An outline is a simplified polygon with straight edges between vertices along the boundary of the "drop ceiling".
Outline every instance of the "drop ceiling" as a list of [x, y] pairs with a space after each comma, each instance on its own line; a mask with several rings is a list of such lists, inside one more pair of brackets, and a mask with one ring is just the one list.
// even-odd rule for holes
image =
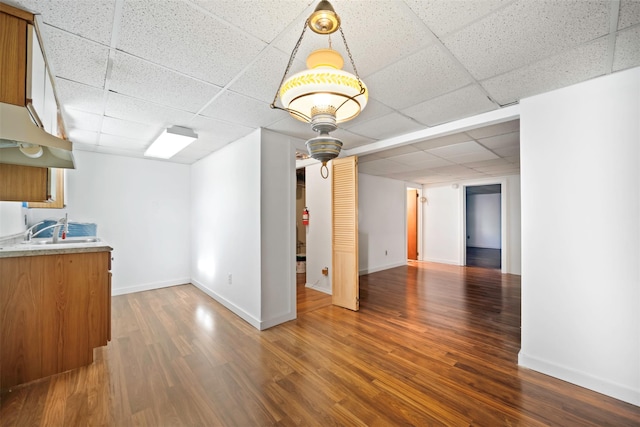
[[[343, 140], [345, 152], [358, 151], [361, 172], [425, 184], [519, 173], [519, 128], [517, 120], [381, 150], [366, 151], [371, 144], [479, 114], [502, 109], [526, 97], [640, 65], [640, 0], [333, 0], [358, 70], [370, 91], [369, 105], [359, 117], [342, 125], [335, 135]], [[200, 139], [169, 161], [190, 164], [261, 127], [304, 140], [314, 135], [308, 126], [268, 108], [304, 22], [317, 3], [306, 0], [154, 0], [2, 0], [7, 3], [35, 13], [42, 32], [45, 53], [52, 70], [67, 129], [75, 149], [142, 158], [147, 145], [166, 127], [176, 125], [194, 128]], [[307, 31], [292, 72], [304, 69], [304, 59], [312, 50], [327, 46], [326, 38]], [[343, 44], [334, 38], [333, 47], [347, 57]], [[345, 69], [353, 72], [347, 60]]]

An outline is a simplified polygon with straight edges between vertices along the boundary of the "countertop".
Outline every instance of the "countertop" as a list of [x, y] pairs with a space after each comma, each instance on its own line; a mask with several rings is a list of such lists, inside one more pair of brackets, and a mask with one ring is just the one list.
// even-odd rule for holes
[[52, 240], [50, 237], [45, 239], [33, 239], [32, 243], [9, 243], [0, 245], [0, 258], [50, 255], [74, 253], [93, 252], [106, 252], [113, 250], [107, 243], [102, 240], [87, 242], [87, 238], [68, 238], [62, 243], [51, 243], [45, 244], [41, 242]]

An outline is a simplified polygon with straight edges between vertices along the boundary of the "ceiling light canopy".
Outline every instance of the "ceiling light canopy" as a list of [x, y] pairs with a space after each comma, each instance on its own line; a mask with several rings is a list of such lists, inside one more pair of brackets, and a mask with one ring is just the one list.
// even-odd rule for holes
[[172, 126], [172, 127], [165, 129], [151, 145], [147, 149], [143, 156], [167, 159], [172, 157], [197, 139], [197, 134], [191, 129], [178, 126]]
[[[366, 106], [369, 92], [359, 76], [340, 24], [340, 19], [329, 2], [322, 0], [307, 20], [300, 36], [291, 54], [288, 64], [270, 107], [287, 111], [294, 118], [310, 124], [313, 131], [319, 132], [318, 136], [307, 141], [306, 145], [311, 157], [322, 162], [321, 174], [325, 179], [328, 175], [327, 162], [338, 156], [342, 147], [342, 141], [328, 134], [337, 129], [337, 124], [355, 118]], [[331, 43], [329, 39], [329, 48], [315, 50], [308, 57], [306, 62], [308, 69], [287, 77], [305, 33], [307, 26], [316, 33], [329, 35], [339, 30], [351, 63], [355, 75], [343, 70], [344, 61], [341, 55], [331, 48]], [[275, 105], [279, 94], [282, 107]]]

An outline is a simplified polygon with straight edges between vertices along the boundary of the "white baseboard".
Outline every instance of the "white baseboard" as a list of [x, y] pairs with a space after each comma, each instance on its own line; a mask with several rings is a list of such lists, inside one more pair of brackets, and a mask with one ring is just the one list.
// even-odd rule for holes
[[423, 261], [445, 264], [454, 265], [460, 266], [461, 265], [459, 261], [457, 260], [449, 260], [445, 259], [429, 258], [428, 257], [423, 259]]
[[332, 291], [329, 289], [323, 287], [317, 286], [314, 285], [310, 283], [306, 283], [305, 286], [305, 287], [322, 292], [327, 294], [332, 295]]
[[268, 320], [260, 322], [260, 330], [264, 330], [278, 325], [286, 322], [292, 320], [296, 319], [296, 313], [287, 313], [287, 314]]
[[578, 371], [541, 359], [529, 356], [520, 351], [518, 357], [518, 364], [522, 366], [536, 371], [571, 383], [620, 400], [640, 407], [640, 390], [635, 390], [626, 386], [614, 383], [610, 381], [582, 372]]
[[393, 268], [407, 265], [407, 261], [403, 261], [401, 262], [400, 262], [389, 264], [382, 266], [378, 266], [359, 270], [359, 275], [369, 274]]
[[218, 294], [214, 291], [203, 284], [192, 278], [190, 283], [191, 283], [195, 286], [201, 290], [235, 314], [257, 329], [262, 330], [263, 328], [260, 321], [239, 307], [224, 298]]
[[175, 286], [191, 283], [191, 279], [187, 278], [181, 278], [167, 281], [150, 283], [140, 285], [125, 287], [112, 287], [112, 296], [115, 296], [133, 293]]

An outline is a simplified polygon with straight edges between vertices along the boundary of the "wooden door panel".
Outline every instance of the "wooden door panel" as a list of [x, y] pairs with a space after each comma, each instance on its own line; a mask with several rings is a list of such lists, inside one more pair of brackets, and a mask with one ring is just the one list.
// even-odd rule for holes
[[357, 158], [354, 156], [332, 160], [332, 211], [332, 304], [357, 311], [359, 307], [358, 222], [357, 171]]
[[416, 189], [407, 190], [407, 258], [411, 260], [418, 260], [417, 241], [417, 210], [418, 206], [417, 202], [418, 192]]

